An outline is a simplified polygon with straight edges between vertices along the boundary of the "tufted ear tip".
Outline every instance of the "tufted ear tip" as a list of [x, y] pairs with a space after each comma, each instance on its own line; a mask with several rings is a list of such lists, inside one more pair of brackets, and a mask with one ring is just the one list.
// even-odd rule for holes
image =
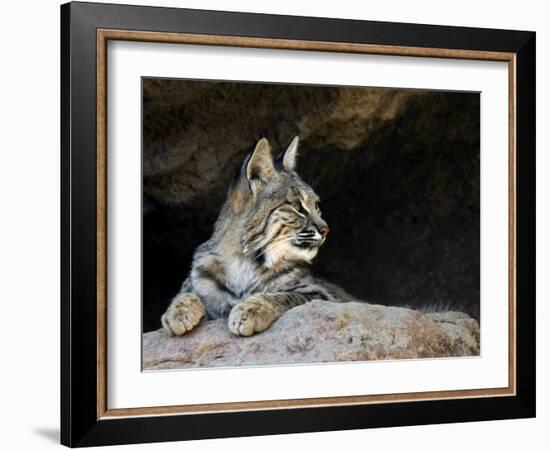
[[299, 142], [299, 137], [297, 134], [282, 155], [282, 162], [283, 168], [287, 171], [294, 171], [296, 167], [297, 163], [298, 150]]
[[299, 135], [296, 135], [293, 139], [289, 145], [289, 149], [293, 148], [295, 151], [298, 147], [299, 141]]
[[270, 149], [270, 144], [268, 139], [264, 137], [260, 138], [257, 143], [254, 151], [255, 151], [259, 148], [269, 147]]

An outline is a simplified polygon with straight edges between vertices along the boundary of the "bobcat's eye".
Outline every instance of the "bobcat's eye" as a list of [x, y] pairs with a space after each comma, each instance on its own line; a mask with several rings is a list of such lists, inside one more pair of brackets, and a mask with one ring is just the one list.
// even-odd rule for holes
[[303, 208], [302, 204], [300, 201], [296, 201], [292, 203], [291, 202], [291, 206], [297, 211], [301, 214], [306, 215], [307, 215], [307, 211]]

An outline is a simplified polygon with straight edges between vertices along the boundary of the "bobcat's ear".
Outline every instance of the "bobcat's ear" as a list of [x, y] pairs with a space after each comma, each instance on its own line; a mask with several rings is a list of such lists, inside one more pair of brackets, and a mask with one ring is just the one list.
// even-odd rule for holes
[[270, 144], [266, 138], [262, 138], [258, 142], [253, 152], [247, 162], [245, 161], [246, 166], [245, 169], [246, 176], [252, 188], [257, 181], [266, 182], [272, 177], [275, 171], [273, 162], [273, 158]]
[[273, 175], [275, 171], [272, 158], [271, 148], [267, 139], [263, 138], [257, 144], [254, 151], [247, 156], [240, 169], [230, 189], [231, 206], [234, 212], [238, 214], [243, 211], [247, 203], [255, 194], [260, 185], [267, 182]]
[[297, 153], [299, 142], [299, 136], [296, 136], [287, 148], [287, 149], [277, 156], [276, 161], [277, 165], [282, 166], [286, 171], [290, 172], [294, 171], [296, 167]]

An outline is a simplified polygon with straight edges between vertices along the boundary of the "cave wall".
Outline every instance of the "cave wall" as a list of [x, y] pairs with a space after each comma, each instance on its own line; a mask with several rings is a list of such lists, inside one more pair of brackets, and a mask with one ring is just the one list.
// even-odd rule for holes
[[158, 329], [160, 316], [188, 273], [193, 249], [209, 237], [232, 176], [260, 137], [268, 137], [275, 149], [284, 148], [297, 133], [301, 139], [298, 173], [321, 195], [323, 215], [331, 227], [331, 233], [315, 262], [314, 272], [343, 287], [356, 296], [374, 303], [409, 306], [414, 308], [434, 306], [461, 310], [479, 319], [479, 135], [479, 94], [372, 88], [352, 88], [174, 80], [144, 79], [143, 89], [143, 331]]

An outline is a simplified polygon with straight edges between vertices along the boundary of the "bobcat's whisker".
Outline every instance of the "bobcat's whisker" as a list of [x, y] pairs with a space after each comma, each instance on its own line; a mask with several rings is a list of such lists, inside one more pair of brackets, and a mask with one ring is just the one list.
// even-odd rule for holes
[[260, 253], [254, 257], [252, 261], [256, 260], [265, 254], [268, 250], [273, 250], [282, 244], [290, 241], [294, 239], [294, 237], [290, 237], [275, 242], [273, 243], [268, 243], [264, 250]]

